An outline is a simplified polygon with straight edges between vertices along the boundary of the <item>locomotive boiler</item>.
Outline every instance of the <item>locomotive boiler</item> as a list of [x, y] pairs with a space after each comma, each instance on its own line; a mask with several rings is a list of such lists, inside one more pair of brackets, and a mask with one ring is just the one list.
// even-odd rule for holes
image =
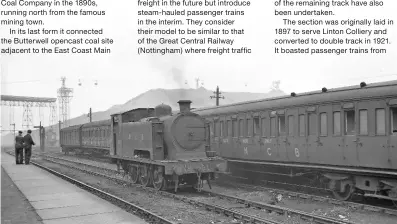
[[156, 190], [168, 189], [173, 186], [175, 191], [177, 191], [178, 186], [192, 186], [200, 190], [205, 179], [209, 185], [209, 181], [215, 178], [215, 173], [225, 171], [226, 169], [226, 162], [222, 159], [216, 156], [215, 152], [210, 150], [210, 135], [209, 124], [200, 116], [190, 111], [191, 100], [179, 100], [180, 110], [178, 114], [172, 115], [171, 107], [166, 105], [160, 105], [155, 108], [139, 108], [122, 113], [114, 114], [111, 117], [112, 140], [113, 144], [110, 151], [110, 156], [117, 165], [119, 170], [123, 169], [126, 174], [131, 178], [132, 182], [141, 184], [145, 186], [153, 185]]

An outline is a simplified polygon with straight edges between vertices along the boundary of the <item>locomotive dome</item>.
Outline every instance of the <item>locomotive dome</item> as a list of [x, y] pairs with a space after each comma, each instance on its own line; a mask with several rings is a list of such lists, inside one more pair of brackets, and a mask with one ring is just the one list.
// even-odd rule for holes
[[155, 107], [155, 115], [156, 117], [160, 117], [170, 115], [172, 114], [172, 108], [168, 105], [162, 103], [162, 104], [159, 105]]

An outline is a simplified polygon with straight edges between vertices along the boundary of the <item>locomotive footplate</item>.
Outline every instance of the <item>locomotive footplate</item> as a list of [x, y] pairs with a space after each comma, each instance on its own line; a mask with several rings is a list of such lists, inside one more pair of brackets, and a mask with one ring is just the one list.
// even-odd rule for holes
[[147, 159], [141, 158], [134, 158], [112, 155], [111, 158], [121, 161], [129, 161], [133, 163], [144, 164], [148, 164], [164, 166], [164, 174], [167, 175], [177, 174], [175, 175], [191, 174], [199, 172], [201, 173], [218, 172], [226, 172], [226, 161], [220, 158], [207, 158], [198, 160], [198, 159], [191, 160], [169, 161], [155, 161]]

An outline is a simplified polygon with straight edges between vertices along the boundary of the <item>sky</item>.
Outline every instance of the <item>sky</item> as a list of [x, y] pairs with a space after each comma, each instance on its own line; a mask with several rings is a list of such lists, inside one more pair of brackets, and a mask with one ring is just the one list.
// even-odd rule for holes
[[[35, 19], [43, 18], [47, 29], [56, 28], [73, 29], [104, 28], [104, 37], [113, 38], [112, 54], [92, 55], [59, 55], [1, 55], [1, 95], [11, 95], [45, 97], [57, 97], [57, 90], [61, 85], [61, 76], [66, 77], [66, 86], [74, 89], [71, 105], [71, 117], [75, 117], [87, 112], [91, 106], [94, 112], [105, 110], [116, 104], [122, 104], [134, 97], [150, 89], [163, 88], [169, 89], [195, 87], [195, 78], [201, 78], [206, 89], [215, 89], [217, 85], [223, 91], [268, 92], [273, 81], [280, 80], [280, 88], [287, 93], [292, 92], [301, 92], [358, 84], [362, 81], [369, 83], [397, 79], [397, 25], [387, 27], [388, 37], [392, 44], [385, 46], [388, 54], [378, 55], [374, 54], [360, 55], [290, 55], [274, 53], [274, 38], [285, 38], [275, 34], [275, 28], [284, 28], [283, 16], [275, 16], [274, 0], [259, 1], [251, 1], [251, 6], [242, 8], [245, 12], [245, 16], [234, 16], [236, 29], [244, 29], [245, 35], [235, 36], [235, 47], [247, 47], [252, 49], [252, 54], [228, 55], [191, 55], [175, 56], [169, 55], [161, 56], [137, 55], [137, 39], [141, 37], [137, 35], [138, 8], [137, 1], [118, 0], [117, 3], [113, 1], [95, 0], [99, 6], [93, 10], [106, 10], [106, 16], [34, 16]], [[397, 0], [383, 0], [385, 7], [342, 7], [332, 8], [335, 13], [332, 19], [393, 19], [397, 24], [397, 16], [396, 12]], [[9, 129], [10, 109], [2, 106], [2, 129]], [[22, 108], [15, 109], [14, 118], [17, 128], [22, 126]], [[45, 109], [41, 116], [46, 125], [49, 121], [49, 110]], [[8, 27], [0, 26], [1, 37], [8, 37]], [[299, 16], [290, 19], [321, 19], [321, 17]], [[178, 76], [170, 72], [173, 67], [182, 71]], [[35, 109], [35, 123], [40, 119], [39, 112]], [[306, 26], [307, 29], [322, 29], [322, 26]], [[302, 6], [294, 9], [304, 9]], [[197, 16], [191, 18], [200, 20]], [[224, 28], [218, 26], [213, 28]]]

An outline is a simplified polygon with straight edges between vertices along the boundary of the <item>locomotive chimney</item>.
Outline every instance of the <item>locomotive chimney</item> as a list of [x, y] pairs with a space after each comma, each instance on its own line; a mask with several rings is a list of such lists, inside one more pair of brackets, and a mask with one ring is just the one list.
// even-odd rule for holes
[[193, 101], [187, 100], [182, 100], [178, 101], [178, 103], [180, 107], [180, 112], [182, 113], [189, 112], [190, 110], [190, 106], [192, 102]]

